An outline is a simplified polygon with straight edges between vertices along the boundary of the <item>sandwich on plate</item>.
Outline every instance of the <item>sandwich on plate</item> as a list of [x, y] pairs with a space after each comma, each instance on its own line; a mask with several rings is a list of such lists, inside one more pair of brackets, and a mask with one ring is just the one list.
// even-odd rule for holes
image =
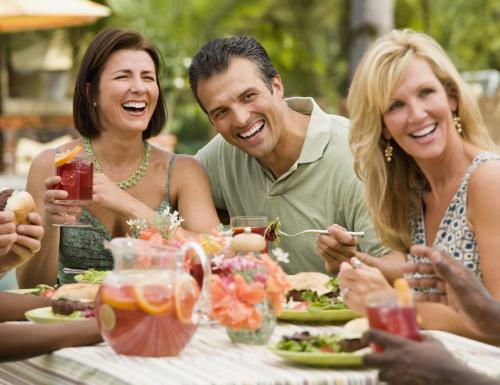
[[52, 312], [56, 315], [60, 315], [80, 317], [84, 318], [95, 317], [94, 309], [97, 292], [100, 285], [87, 283], [75, 283], [73, 284], [67, 284], [63, 285], [56, 290], [51, 299]]
[[337, 278], [333, 278], [325, 274], [316, 272], [303, 272], [293, 275], [288, 275], [287, 277], [291, 288], [287, 295], [287, 303], [285, 308], [289, 310], [307, 310], [313, 312], [324, 310], [338, 310], [347, 308], [340, 295], [340, 291]]

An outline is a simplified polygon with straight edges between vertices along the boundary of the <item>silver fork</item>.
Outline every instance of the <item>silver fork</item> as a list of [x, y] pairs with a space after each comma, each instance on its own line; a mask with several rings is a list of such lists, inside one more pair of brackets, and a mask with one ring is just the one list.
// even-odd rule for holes
[[[329, 234], [328, 230], [314, 229], [308, 229], [299, 232], [295, 234], [288, 234], [281, 230], [278, 230], [279, 235], [285, 236], [288, 237], [294, 237], [309, 233], [324, 234]], [[364, 237], [364, 232], [357, 232], [347, 231], [347, 234], [349, 234], [355, 237], [362, 238]]]
[[63, 268], [63, 272], [67, 274], [81, 274], [86, 272], [88, 270], [79, 269], [67, 268]]

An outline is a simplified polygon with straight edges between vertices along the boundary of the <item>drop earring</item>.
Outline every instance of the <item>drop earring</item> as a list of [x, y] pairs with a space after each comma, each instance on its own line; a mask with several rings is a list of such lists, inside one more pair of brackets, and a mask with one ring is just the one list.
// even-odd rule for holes
[[387, 163], [389, 163], [392, 161], [393, 155], [393, 147], [390, 142], [390, 138], [389, 140], [387, 140], [386, 146], [384, 151], [384, 155]]
[[456, 129], [459, 135], [463, 135], [463, 130], [460, 116], [455, 112], [453, 112], [453, 122]]

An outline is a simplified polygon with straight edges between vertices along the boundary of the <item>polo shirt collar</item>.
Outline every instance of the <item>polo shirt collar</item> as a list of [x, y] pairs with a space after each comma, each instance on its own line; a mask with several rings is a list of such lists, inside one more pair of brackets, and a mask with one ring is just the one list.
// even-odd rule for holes
[[307, 97], [295, 97], [285, 99], [285, 101], [289, 107], [298, 112], [311, 116], [307, 129], [306, 137], [299, 157], [292, 168], [296, 168], [296, 165], [303, 163], [311, 163], [316, 161], [321, 158], [330, 139], [330, 132], [331, 120], [328, 114], [322, 111], [320, 107], [316, 103], [313, 98]]

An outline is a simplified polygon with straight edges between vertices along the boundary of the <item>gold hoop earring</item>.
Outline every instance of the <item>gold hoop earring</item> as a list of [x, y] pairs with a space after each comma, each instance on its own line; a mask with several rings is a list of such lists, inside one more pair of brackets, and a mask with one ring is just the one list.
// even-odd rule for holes
[[459, 135], [463, 135], [463, 130], [460, 116], [455, 112], [453, 112], [453, 122], [456, 129]]
[[393, 155], [393, 147], [390, 142], [390, 138], [388, 141], [387, 139], [386, 147], [384, 151], [384, 155], [387, 163], [389, 163], [392, 161]]

